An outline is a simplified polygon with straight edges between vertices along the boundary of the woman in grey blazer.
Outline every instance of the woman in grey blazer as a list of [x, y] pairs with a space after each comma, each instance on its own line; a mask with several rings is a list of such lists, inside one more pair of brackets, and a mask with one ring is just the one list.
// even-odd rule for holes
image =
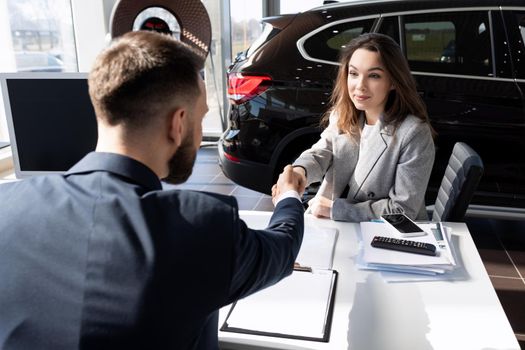
[[434, 160], [433, 133], [424, 104], [417, 93], [416, 85], [405, 59], [397, 43], [387, 36], [379, 34], [364, 34], [354, 39], [342, 50], [339, 70], [332, 98], [332, 108], [324, 118], [328, 125], [317, 142], [294, 162], [294, 170], [303, 186], [323, 180], [317, 195], [309, 203], [311, 212], [318, 217], [329, 217], [335, 220], [360, 222], [376, 218], [385, 213], [403, 212], [413, 219], [427, 219], [424, 201], [424, 197]]

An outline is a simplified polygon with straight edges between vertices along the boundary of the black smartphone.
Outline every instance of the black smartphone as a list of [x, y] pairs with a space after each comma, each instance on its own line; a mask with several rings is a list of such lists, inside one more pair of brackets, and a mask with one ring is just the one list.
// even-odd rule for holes
[[398, 213], [400, 214], [387, 214], [381, 215], [381, 218], [389, 225], [400, 233], [404, 237], [408, 237], [421, 236], [426, 235], [426, 232], [424, 231], [416, 224], [409, 218], [406, 215]]

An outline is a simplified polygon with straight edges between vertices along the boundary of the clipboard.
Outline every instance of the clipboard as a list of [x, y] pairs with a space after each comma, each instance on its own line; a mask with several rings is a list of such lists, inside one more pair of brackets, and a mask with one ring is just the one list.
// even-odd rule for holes
[[329, 342], [333, 312], [335, 301], [335, 295], [338, 273], [334, 270], [315, 270], [310, 272], [303, 270], [295, 270], [292, 274], [274, 285], [236, 302], [232, 305], [224, 322], [220, 329], [222, 331], [303, 340], [322, 342]]

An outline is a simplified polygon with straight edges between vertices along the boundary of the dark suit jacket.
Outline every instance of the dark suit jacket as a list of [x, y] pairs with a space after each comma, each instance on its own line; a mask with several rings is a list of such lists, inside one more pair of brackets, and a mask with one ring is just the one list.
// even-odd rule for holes
[[191, 191], [163, 190], [157, 176], [144, 165], [127, 157], [106, 153], [90, 153], [65, 175], [42, 176], [0, 186], [0, 349], [63, 349], [88, 348], [217, 349], [217, 309], [237, 299], [273, 284], [290, 274], [302, 239], [304, 221], [301, 203], [292, 197], [278, 203], [267, 230], [251, 230], [239, 219], [236, 201], [233, 197], [216, 194]]

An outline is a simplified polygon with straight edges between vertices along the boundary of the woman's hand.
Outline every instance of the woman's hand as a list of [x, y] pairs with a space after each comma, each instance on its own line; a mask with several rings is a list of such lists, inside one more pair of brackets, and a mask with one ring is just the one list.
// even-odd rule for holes
[[331, 216], [331, 210], [333, 203], [333, 201], [326, 198], [326, 197], [321, 196], [317, 196], [313, 198], [308, 202], [309, 208], [312, 214], [317, 217], [323, 217], [330, 218]]
[[301, 196], [303, 194], [306, 187], [307, 181], [306, 176], [306, 172], [304, 168], [297, 166], [293, 167], [292, 168], [293, 172], [300, 188], [299, 194], [300, 192]]
[[289, 190], [293, 190], [297, 192], [300, 197], [304, 192], [306, 181], [304, 174], [302, 176], [294, 170], [291, 165], [287, 165], [279, 176], [277, 183], [272, 186], [272, 201], [274, 205], [275, 205], [279, 196]]

